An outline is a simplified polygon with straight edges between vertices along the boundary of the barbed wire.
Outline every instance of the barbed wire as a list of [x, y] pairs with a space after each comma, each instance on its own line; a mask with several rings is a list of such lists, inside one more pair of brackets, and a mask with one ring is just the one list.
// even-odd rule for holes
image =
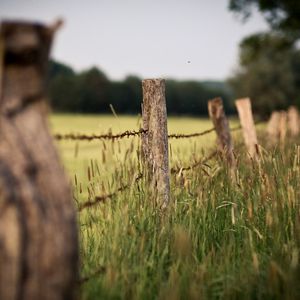
[[199, 160], [195, 162], [191, 165], [186, 167], [174, 167], [170, 169], [171, 174], [175, 174], [180, 172], [181, 171], [188, 171], [197, 167], [200, 165], [203, 165], [209, 161], [217, 155], [218, 151], [213, 151], [210, 155], [203, 159]]
[[[106, 201], [106, 200], [115, 196], [119, 193], [123, 192], [143, 178], [143, 174], [141, 172], [135, 179], [133, 183], [132, 182], [125, 185], [120, 186], [117, 190], [111, 193], [98, 196], [97, 196], [92, 200], [83, 203], [78, 206], [78, 212], [80, 212], [86, 208], [92, 207], [93, 206], [99, 203]], [[193, 169], [201, 164], [204, 164], [213, 158], [218, 152], [219, 151], [214, 151], [207, 157], [199, 161], [198, 161], [191, 165], [186, 167], [176, 168], [171, 168], [170, 170], [171, 174], [177, 173], [180, 171], [187, 171]]]
[[[129, 183], [118, 188], [116, 191], [106, 195], [96, 196], [93, 200], [85, 202], [78, 207], [78, 211], [81, 212], [83, 209], [91, 207], [101, 202], [103, 202], [112, 197], [126, 190], [131, 186], [141, 180], [143, 176], [141, 172], [135, 179], [133, 183]], [[213, 151], [210, 155], [205, 158], [195, 162], [192, 165], [184, 167], [171, 168], [170, 172], [173, 174], [184, 171], [188, 171], [193, 169], [208, 162], [218, 154], [218, 151]], [[209, 133], [215, 130], [214, 128], [198, 133], [188, 134], [172, 134], [167, 137], [176, 139], [183, 138], [187, 138], [201, 136]], [[99, 268], [90, 274], [81, 278], [78, 282], [79, 285], [83, 284], [88, 281], [92, 278], [98, 275], [102, 274], [106, 272], [106, 267], [100, 266]], [[127, 131], [121, 134], [113, 136], [115, 138], [140, 134], [148, 132], [142, 129], [137, 132], [131, 132]], [[229, 129], [231, 132], [239, 130], [242, 128], [241, 125]], [[112, 135], [103, 135], [104, 138], [112, 137]], [[256, 125], [262, 122], [259, 121], [254, 124]], [[90, 137], [88, 136], [82, 139], [87, 139]]]
[[108, 199], [113, 197], [119, 193], [124, 191], [126, 190], [134, 184], [141, 180], [143, 176], [144, 175], [140, 173], [135, 179], [133, 183], [132, 182], [125, 185], [120, 186], [117, 190], [109, 194], [102, 195], [100, 196], [96, 196], [94, 199], [83, 203], [78, 206], [78, 212], [81, 212], [83, 209], [91, 207], [97, 204], [105, 201]]
[[110, 133], [106, 134], [98, 135], [94, 134], [90, 135], [84, 134], [77, 134], [73, 133], [63, 134], [55, 134], [54, 137], [57, 140], [84, 140], [88, 141], [95, 140], [104, 140], [102, 139], [110, 140], [121, 139], [127, 137], [134, 136], [138, 136], [142, 134], [147, 132], [146, 130], [142, 129], [141, 129], [137, 131], [131, 131], [127, 130], [124, 132], [117, 134], [114, 135]]
[[[142, 129], [141, 129], [137, 131], [131, 131], [127, 130], [121, 133], [113, 135], [112, 133], [98, 135], [96, 134], [87, 135], [89, 134], [78, 134], [74, 133], [60, 134], [58, 133], [53, 135], [56, 140], [83, 140], [87, 141], [98, 140], [112, 140], [126, 138], [133, 136], [139, 136], [148, 132], [148, 130]], [[208, 129], [201, 132], [197, 132], [188, 134], [183, 134], [179, 133], [169, 134], [168, 137], [170, 139], [175, 139], [192, 138], [206, 135], [214, 131], [215, 131], [215, 127]], [[240, 124], [238, 126], [231, 128], [230, 129], [231, 132], [237, 131], [243, 128]], [[262, 121], [257, 121], [259, 122], [255, 122], [255, 125], [262, 123]]]
[[201, 136], [208, 134], [216, 130], [214, 129], [216, 128], [213, 128], [200, 132], [188, 134], [170, 134], [169, 133], [168, 138], [173, 139], [171, 138], [178, 139], [185, 138], [189, 138]]
[[[99, 135], [94, 134], [90, 135], [84, 134], [77, 134], [73, 133], [63, 134], [55, 134], [54, 137], [57, 140], [83, 140], [87, 141], [98, 140], [104, 140], [102, 139], [110, 140], [121, 139], [126, 137], [135, 136], [139, 136], [148, 132], [148, 130], [142, 129], [138, 130], [140, 131], [130, 131], [126, 130], [125, 132], [113, 135], [112, 133]], [[202, 136], [210, 133], [214, 131], [215, 131], [215, 127], [204, 131], [188, 134], [179, 134], [177, 133], [173, 134], [169, 134], [168, 137], [170, 139], [175, 139], [190, 138]]]
[[[61, 134], [55, 134], [54, 137], [57, 140], [86, 140], [84, 141], [100, 140], [104, 139], [108, 140], [121, 139], [127, 137], [134, 136], [138, 136], [144, 134], [148, 132], [148, 130], [142, 129], [138, 130], [140, 131], [130, 131], [126, 130], [125, 132], [113, 135], [112, 133], [99, 135], [94, 134], [90, 135], [84, 134], [77, 134], [73, 133]], [[205, 135], [215, 131], [215, 127], [204, 131], [188, 134], [169, 134], [168, 137], [170, 139], [191, 138]]]

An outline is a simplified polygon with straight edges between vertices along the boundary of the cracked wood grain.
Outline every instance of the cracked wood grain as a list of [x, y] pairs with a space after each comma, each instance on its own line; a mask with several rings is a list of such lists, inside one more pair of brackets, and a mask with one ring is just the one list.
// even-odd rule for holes
[[0, 215], [0, 299], [13, 300], [53, 300], [74, 299], [76, 282], [78, 278], [78, 249], [76, 215], [72, 199], [70, 187], [52, 140], [47, 123], [47, 110], [45, 102], [45, 81], [49, 52], [55, 28], [32, 23], [3, 21], [1, 25], [0, 34], [1, 55], [0, 62]]
[[165, 93], [165, 81], [162, 79], [148, 79], [142, 81], [143, 95], [143, 128], [146, 132], [142, 137], [142, 148], [144, 163], [147, 175], [151, 183], [157, 204], [163, 208], [167, 207], [170, 200], [170, 175], [169, 166], [168, 143], [167, 116]]

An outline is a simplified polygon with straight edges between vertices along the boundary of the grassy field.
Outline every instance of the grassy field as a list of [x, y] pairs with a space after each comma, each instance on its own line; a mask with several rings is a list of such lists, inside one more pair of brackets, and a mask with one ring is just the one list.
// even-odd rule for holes
[[[284, 147], [269, 147], [261, 132], [260, 140], [263, 147], [259, 161], [249, 161], [244, 147], [236, 147], [237, 164], [236, 183], [230, 179], [229, 170], [219, 156], [205, 164], [181, 174], [172, 175], [171, 193], [172, 202], [168, 211], [163, 214], [155, 207], [147, 182], [141, 180], [130, 188], [93, 208], [87, 209], [78, 214], [81, 254], [81, 276], [90, 278], [80, 286], [80, 299], [300, 299], [300, 276], [299, 257], [300, 235], [299, 201], [300, 191], [300, 148], [295, 140], [290, 140]], [[74, 187], [74, 198], [78, 203], [112, 191], [121, 185], [132, 181], [139, 171], [137, 157], [138, 137], [113, 143], [109, 142], [58, 142], [58, 146]], [[115, 133], [139, 128], [139, 118], [123, 117], [56, 115], [51, 117], [52, 132], [65, 132], [106, 133], [109, 127]], [[211, 134], [203, 137], [171, 142], [170, 158], [171, 166], [185, 166], [202, 157], [214, 147], [215, 135]], [[169, 133], [190, 133], [211, 128], [209, 120], [181, 118], [169, 118]], [[237, 132], [234, 137], [235, 145], [240, 138]]]

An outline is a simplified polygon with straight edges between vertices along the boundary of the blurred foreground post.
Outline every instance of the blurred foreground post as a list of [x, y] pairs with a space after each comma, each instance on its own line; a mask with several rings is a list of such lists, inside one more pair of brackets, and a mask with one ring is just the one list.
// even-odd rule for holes
[[147, 131], [143, 136], [142, 141], [142, 149], [146, 175], [151, 182], [151, 186], [154, 190], [155, 197], [158, 205], [164, 208], [168, 205], [170, 198], [170, 185], [169, 170], [168, 147], [167, 115], [165, 93], [165, 81], [162, 79], [148, 79], [142, 81], [143, 95], [143, 129]]
[[267, 129], [268, 139], [271, 144], [277, 143], [279, 138], [279, 128], [280, 116], [280, 112], [276, 111], [272, 112], [272, 113], [267, 125]]
[[295, 106], [291, 106], [288, 110], [288, 130], [291, 136], [294, 137], [298, 136], [300, 131], [299, 125], [300, 125], [299, 111], [298, 110]]
[[216, 98], [209, 101], [208, 106], [209, 115], [212, 121], [216, 131], [217, 137], [217, 141], [219, 150], [224, 154], [228, 163], [231, 168], [235, 168], [235, 160], [233, 152], [233, 147], [231, 135], [227, 118], [226, 117], [223, 106], [223, 102], [221, 98]]
[[235, 104], [237, 108], [239, 117], [243, 132], [243, 134], [246, 146], [251, 157], [253, 158], [258, 155], [257, 150], [257, 143], [258, 145], [256, 130], [253, 118], [251, 106], [251, 102], [249, 98], [243, 98], [245, 99], [240, 99], [235, 101]]
[[54, 33], [60, 23], [47, 27], [37, 24], [22, 22], [2, 22], [0, 30], [0, 101], [0, 184], [1, 188], [0, 207], [0, 299], [7, 300], [54, 300], [73, 299], [77, 277], [77, 262], [78, 254], [76, 216], [68, 180], [66, 178], [48, 129], [45, 99], [45, 82], [47, 70], [49, 51]]

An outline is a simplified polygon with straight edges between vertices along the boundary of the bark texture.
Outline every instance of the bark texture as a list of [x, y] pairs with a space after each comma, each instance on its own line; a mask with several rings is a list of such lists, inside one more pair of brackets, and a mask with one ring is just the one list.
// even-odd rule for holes
[[73, 204], [70, 188], [51, 138], [47, 122], [47, 111], [45, 103], [45, 82], [49, 52], [55, 27], [47, 27], [37, 24], [22, 22], [2, 22], [0, 32], [0, 185], [0, 299], [11, 300], [53, 300], [74, 299], [74, 286], [77, 280], [78, 245], [77, 236], [76, 215]]
[[233, 152], [233, 147], [231, 135], [227, 118], [226, 117], [223, 106], [223, 102], [221, 98], [216, 98], [209, 101], [208, 106], [209, 115], [212, 121], [216, 131], [217, 137], [217, 142], [219, 150], [224, 154], [226, 159], [228, 163], [231, 167], [235, 167], [235, 160]]
[[170, 199], [170, 189], [169, 168], [168, 145], [167, 115], [165, 93], [165, 81], [162, 79], [148, 79], [143, 81], [142, 85], [143, 89], [143, 128], [147, 131], [142, 138], [142, 147], [145, 170], [154, 190], [157, 202], [161, 207], [166, 207]]
[[245, 99], [240, 99], [235, 102], [238, 111], [239, 117], [243, 132], [243, 134], [246, 146], [251, 157], [256, 157], [258, 153], [257, 152], [257, 147], [258, 143], [255, 125], [254, 122], [252, 113], [251, 102], [249, 98], [243, 98]]

